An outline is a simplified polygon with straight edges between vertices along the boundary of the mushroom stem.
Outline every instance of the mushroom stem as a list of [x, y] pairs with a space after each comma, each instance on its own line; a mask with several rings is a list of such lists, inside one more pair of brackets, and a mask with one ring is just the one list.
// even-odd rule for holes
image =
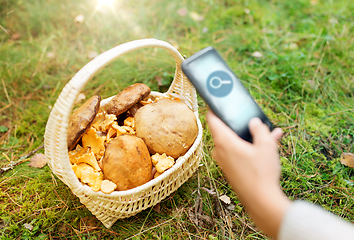
[[131, 116], [132, 115], [134, 117], [139, 108], [142, 106], [140, 103], [138, 103], [134, 105], [128, 110]]

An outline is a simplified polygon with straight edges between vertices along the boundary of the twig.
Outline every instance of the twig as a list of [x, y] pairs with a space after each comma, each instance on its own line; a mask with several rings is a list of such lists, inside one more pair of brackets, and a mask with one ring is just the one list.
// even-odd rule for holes
[[15, 204], [20, 207], [23, 207], [20, 205], [12, 199], [10, 195], [6, 192], [5, 192], [11, 201]]
[[354, 111], [354, 108], [350, 109], [348, 109], [336, 112], [330, 114], [327, 116], [330, 116], [343, 113], [350, 111]]
[[10, 33], [6, 30], [8, 29], [5, 29], [0, 23], [0, 28], [8, 35], [10, 36]]
[[5, 83], [3, 79], [1, 79], [2, 81], [3, 86], [6, 97], [10, 105], [11, 103], [12, 105], [12, 102], [8, 94]]
[[16, 145], [18, 146], [13, 146], [4, 148], [0, 148], [0, 151], [5, 151], [10, 150], [16, 148], [21, 148], [27, 146], [25, 145]]
[[16, 166], [23, 162], [26, 159], [30, 157], [40, 150], [45, 146], [43, 144], [41, 145], [27, 154], [19, 158], [19, 160], [15, 161], [11, 161], [6, 167], [0, 168], [0, 174], [2, 174], [7, 171], [12, 169]]
[[6, 109], [13, 105], [12, 101], [11, 103], [10, 103], [2, 108], [0, 109], [0, 113]]

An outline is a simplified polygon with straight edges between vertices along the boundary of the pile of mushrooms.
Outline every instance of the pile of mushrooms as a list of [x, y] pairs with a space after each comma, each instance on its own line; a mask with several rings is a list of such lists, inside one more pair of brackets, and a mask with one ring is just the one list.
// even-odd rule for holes
[[193, 144], [198, 134], [197, 120], [191, 109], [179, 99], [174, 99], [169, 97], [155, 98], [150, 95], [151, 89], [143, 83], [137, 83], [128, 87], [113, 97], [105, 107], [100, 107], [101, 97], [97, 95], [93, 96], [80, 107], [74, 111], [69, 120], [67, 141], [69, 153], [69, 158], [73, 171], [81, 182], [90, 186], [93, 191], [101, 191], [105, 193], [128, 190], [144, 184], [160, 175], [173, 166], [177, 158], [184, 155]]

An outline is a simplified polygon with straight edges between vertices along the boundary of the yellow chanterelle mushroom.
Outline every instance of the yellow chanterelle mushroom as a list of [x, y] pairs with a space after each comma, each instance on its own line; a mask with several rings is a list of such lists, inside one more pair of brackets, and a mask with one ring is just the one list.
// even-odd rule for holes
[[100, 160], [102, 157], [104, 153], [105, 147], [105, 143], [106, 137], [105, 135], [101, 136], [98, 135], [98, 133], [95, 128], [92, 127], [83, 135], [82, 140], [83, 147], [89, 147], [91, 148], [94, 155], [95, 155], [96, 159]]
[[168, 156], [164, 153], [161, 155], [157, 153], [151, 157], [152, 162], [156, 169], [157, 173], [162, 173], [173, 166], [174, 164], [174, 160], [172, 157]]
[[93, 191], [99, 191], [101, 188], [101, 184], [104, 178], [103, 172], [99, 171], [95, 171], [93, 167], [85, 163], [80, 163], [72, 165], [72, 168], [75, 174], [80, 180], [83, 183], [85, 183], [89, 185]]
[[77, 149], [69, 152], [69, 159], [71, 164], [75, 164], [84, 163], [88, 164], [93, 167], [95, 171], [99, 171], [101, 170], [95, 157], [93, 153], [89, 147], [84, 147], [82, 148], [78, 145]]

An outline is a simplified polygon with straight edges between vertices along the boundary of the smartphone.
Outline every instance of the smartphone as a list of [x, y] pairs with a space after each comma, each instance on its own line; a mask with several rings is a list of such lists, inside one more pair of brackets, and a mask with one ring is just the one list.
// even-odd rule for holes
[[254, 100], [250, 94], [216, 50], [212, 47], [207, 47], [188, 58], [181, 64], [182, 70], [211, 109], [216, 115], [239, 136], [243, 139], [249, 142], [252, 142], [252, 138], [248, 126], [250, 120], [255, 117], [259, 118], [273, 131], [273, 125], [261, 109]]

